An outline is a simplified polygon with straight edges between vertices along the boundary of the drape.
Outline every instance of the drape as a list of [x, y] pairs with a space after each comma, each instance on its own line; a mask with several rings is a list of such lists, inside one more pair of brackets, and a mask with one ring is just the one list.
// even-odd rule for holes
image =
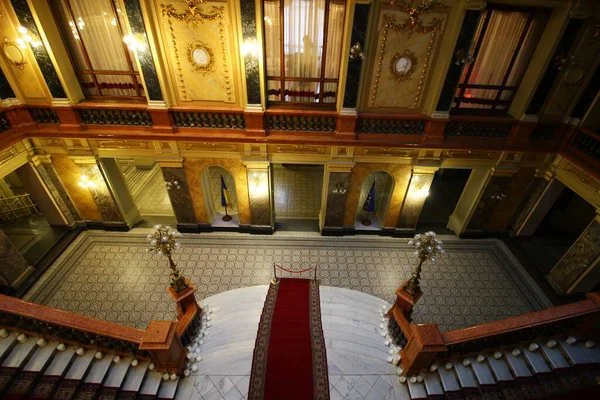
[[[510, 62], [514, 52], [519, 52], [506, 84], [510, 86], [518, 86], [526, 70], [544, 25], [542, 18], [534, 18], [529, 28], [524, 41], [519, 48], [519, 40], [527, 24], [529, 13], [513, 11], [492, 10], [487, 29], [475, 61], [468, 82], [464, 82], [467, 67], [464, 69], [461, 83], [488, 85], [501, 85], [504, 76], [510, 66]], [[499, 90], [489, 89], [466, 89], [465, 96], [479, 99], [494, 100]], [[467, 103], [461, 103], [461, 107], [478, 108], [491, 108], [490, 105]], [[503, 91], [501, 99], [509, 100], [514, 95], [514, 91]], [[481, 25], [473, 41], [473, 48], [476, 44], [481, 34]], [[507, 106], [499, 106], [499, 108], [507, 108]]]
[[[123, 75], [111, 74], [110, 71], [118, 71], [129, 72], [138, 70], [132, 53], [124, 48], [122, 35], [126, 34], [126, 31], [121, 32], [118, 26], [125, 27], [123, 13], [118, 4], [114, 5], [118, 15], [116, 15], [111, 4], [111, 0], [59, 0], [57, 9], [61, 15], [61, 26], [72, 56], [79, 71], [92, 69], [96, 71], [107, 71], [107, 74], [97, 74], [96, 78], [104, 96], [137, 96], [133, 79], [130, 75]], [[92, 88], [90, 76], [82, 77], [82, 86]], [[78, 42], [82, 42], [89, 59], [89, 67], [81, 46]], [[71, 18], [65, 3], [70, 4], [73, 13], [74, 21]], [[95, 90], [91, 94], [98, 95]], [[67, 21], [66, 27], [63, 21]]]
[[[270, 81], [268, 85], [268, 92], [270, 100], [281, 100], [276, 94], [283, 89], [285, 101], [302, 102], [318, 102], [320, 92], [324, 91], [324, 101], [334, 101], [337, 90], [337, 83], [327, 83], [303, 81], [297, 78], [321, 79], [325, 33], [325, 0], [269, 0], [264, 3], [266, 69], [268, 76], [281, 77], [281, 47], [283, 47], [283, 70], [285, 78], [285, 87], [280, 89], [280, 82]], [[345, 6], [345, 2], [330, 1], [327, 35], [326, 63], [324, 73], [325, 78], [337, 79], [339, 75]], [[283, 46], [281, 46], [281, 25], [280, 8], [283, 4]]]

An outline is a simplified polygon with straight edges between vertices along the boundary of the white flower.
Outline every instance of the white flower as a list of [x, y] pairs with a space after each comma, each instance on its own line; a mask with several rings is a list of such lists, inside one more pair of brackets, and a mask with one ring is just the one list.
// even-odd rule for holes
[[180, 243], [179, 242], [175, 242], [175, 247], [180, 247]]
[[157, 250], [157, 254], [162, 255], [163, 254], [162, 250]]
[[430, 253], [433, 249], [431, 246], [428, 246], [427, 249]]
[[414, 254], [416, 257], [419, 257], [419, 252], [417, 251], [415, 251]]
[[155, 246], [157, 244], [157, 240], [156, 239], [152, 239], [150, 243], [151, 245]]
[[432, 257], [431, 260], [431, 262], [435, 262], [436, 258], [435, 260], [435, 257]]
[[412, 241], [411, 239], [408, 243], [409, 245], [413, 245], [414, 243], [413, 239]]
[[421, 241], [417, 241], [415, 244], [415, 246], [419, 247], [420, 245], [421, 247]]
[[154, 229], [158, 229], [157, 230], [161, 228], [161, 226], [162, 225], [158, 224], [154, 226]]
[[169, 236], [163, 236], [161, 239], [162, 242], [165, 243], [167, 242], [169, 238], [167, 237]]

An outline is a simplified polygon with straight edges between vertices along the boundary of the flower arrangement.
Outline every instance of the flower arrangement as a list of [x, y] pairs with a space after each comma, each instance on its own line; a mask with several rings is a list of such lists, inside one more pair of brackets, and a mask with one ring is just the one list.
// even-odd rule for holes
[[176, 249], [180, 247], [180, 243], [176, 239], [182, 236], [181, 233], [169, 226], [154, 225], [155, 232], [147, 235], [147, 239], [150, 243], [150, 247], [146, 250], [167, 257], [169, 262], [169, 266], [171, 270], [170, 275], [170, 287], [172, 287], [177, 294], [189, 287], [184, 276], [177, 268], [172, 259], [172, 254]]
[[443, 247], [443, 242], [436, 237], [436, 232], [430, 231], [423, 234], [417, 234], [407, 243], [416, 248], [414, 255], [419, 259], [419, 264], [404, 288], [410, 295], [415, 296], [420, 293], [420, 289], [419, 282], [422, 266], [425, 261], [435, 262], [437, 256], [445, 254], [445, 251]]

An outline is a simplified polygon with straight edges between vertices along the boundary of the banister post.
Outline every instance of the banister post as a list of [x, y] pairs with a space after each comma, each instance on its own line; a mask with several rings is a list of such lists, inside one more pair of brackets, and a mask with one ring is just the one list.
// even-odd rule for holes
[[176, 334], [178, 321], [150, 321], [138, 349], [144, 350], [149, 352], [152, 359], [156, 365], [158, 371], [170, 372], [178, 374], [182, 373], [186, 363], [187, 350], [183, 345], [180, 339]]
[[409, 281], [405, 281], [395, 290], [396, 298], [394, 303], [390, 309], [386, 314], [386, 318], [393, 318], [394, 310], [396, 308], [402, 309], [404, 315], [408, 317], [412, 312], [413, 307], [421, 297], [423, 293], [420, 292], [413, 296], [406, 291], [405, 288], [408, 282]]
[[188, 287], [184, 290], [177, 294], [172, 287], [168, 287], [167, 291], [176, 303], [178, 316], [178, 319], [182, 318], [185, 313], [187, 309], [190, 305], [195, 303], [199, 311], [202, 310], [197, 303], [194, 294], [196, 290], [196, 286], [192, 284], [189, 280], [186, 280]]
[[413, 375], [418, 373], [423, 369], [429, 367], [438, 354], [447, 350], [437, 324], [410, 324], [411, 334], [405, 347], [400, 351], [401, 359], [401, 363], [404, 375]]

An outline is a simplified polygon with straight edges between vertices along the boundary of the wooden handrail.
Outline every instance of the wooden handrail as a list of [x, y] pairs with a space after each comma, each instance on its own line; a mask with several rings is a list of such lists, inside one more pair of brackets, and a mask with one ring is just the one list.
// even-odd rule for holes
[[591, 299], [587, 299], [582, 301], [516, 316], [501, 320], [466, 328], [441, 333], [446, 345], [449, 346], [513, 332], [567, 320], [586, 315], [600, 312], [600, 307]]
[[584, 127], [580, 127], [579, 130], [580, 132], [597, 140], [600, 141], [600, 134], [597, 133], [589, 129]]
[[37, 304], [24, 301], [7, 296], [0, 295], [0, 311], [9, 314], [32, 319], [47, 323], [56, 325], [89, 333], [113, 338], [137, 344], [140, 344], [146, 331], [134, 328], [96, 319], [82, 315], [69, 312], [57, 309], [44, 305]]

